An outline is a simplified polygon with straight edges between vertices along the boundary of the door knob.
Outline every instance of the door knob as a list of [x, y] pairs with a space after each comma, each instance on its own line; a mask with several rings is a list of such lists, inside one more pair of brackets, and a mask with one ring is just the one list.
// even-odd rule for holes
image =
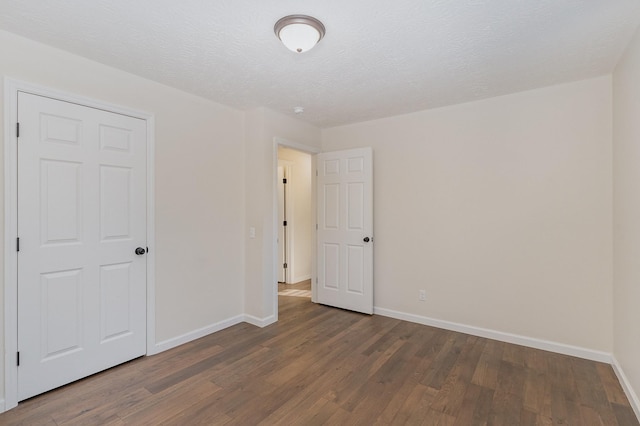
[[138, 255], [142, 255], [146, 253], [146, 250], [144, 248], [140, 247], [139, 247], [135, 249], [135, 254]]
[[370, 241], [370, 238], [368, 237], [366, 237], [362, 240], [366, 243]]

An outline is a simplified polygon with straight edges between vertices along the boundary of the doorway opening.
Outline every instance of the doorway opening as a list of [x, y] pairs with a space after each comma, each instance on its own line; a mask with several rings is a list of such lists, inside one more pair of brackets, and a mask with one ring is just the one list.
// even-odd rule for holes
[[278, 296], [305, 298], [311, 299], [311, 280], [313, 267], [315, 219], [313, 197], [313, 158], [311, 154], [286, 146], [278, 145], [277, 152], [277, 195], [278, 225], [277, 250], [278, 256], [277, 265]]
[[[373, 313], [373, 155], [371, 147], [356, 148], [340, 151], [322, 152], [318, 149], [294, 143], [275, 137], [273, 151], [273, 205], [272, 273], [274, 321], [278, 321], [281, 299], [278, 292], [278, 280], [280, 264], [278, 253], [282, 243], [277, 239], [279, 223], [277, 180], [278, 159], [281, 153], [296, 151], [307, 156], [312, 166], [310, 192], [310, 221], [307, 229], [311, 229], [310, 248], [310, 259], [311, 279], [309, 283], [312, 302], [369, 314]], [[295, 262], [299, 255], [294, 253], [286, 262], [293, 262], [294, 270], [288, 271], [285, 280], [293, 283], [303, 281], [295, 271]], [[288, 238], [296, 234], [296, 226], [287, 230]], [[294, 204], [293, 210], [295, 215], [295, 204], [289, 196], [287, 206]], [[289, 238], [288, 247], [295, 247]], [[287, 227], [291, 223], [287, 218]]]

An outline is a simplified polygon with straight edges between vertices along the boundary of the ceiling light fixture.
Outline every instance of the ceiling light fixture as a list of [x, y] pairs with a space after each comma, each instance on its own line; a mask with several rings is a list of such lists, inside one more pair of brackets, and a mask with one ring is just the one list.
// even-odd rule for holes
[[325, 35], [325, 27], [318, 19], [304, 15], [290, 15], [284, 17], [277, 21], [274, 27], [274, 31], [276, 35], [289, 50], [299, 53], [307, 51], [314, 47]]

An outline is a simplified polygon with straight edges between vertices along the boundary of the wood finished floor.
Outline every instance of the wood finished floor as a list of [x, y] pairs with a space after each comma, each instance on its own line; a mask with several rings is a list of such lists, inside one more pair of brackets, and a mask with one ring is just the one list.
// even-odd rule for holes
[[[0, 425], [273, 425], [387, 425], [585, 425], [630, 426], [639, 424], [610, 366], [598, 363], [401, 321], [380, 316], [368, 316], [313, 304], [305, 297], [280, 296], [280, 322], [262, 329], [246, 324], [238, 325], [155, 356], [141, 358], [21, 403], [17, 408], [0, 415]], [[308, 283], [283, 289], [304, 290]]]

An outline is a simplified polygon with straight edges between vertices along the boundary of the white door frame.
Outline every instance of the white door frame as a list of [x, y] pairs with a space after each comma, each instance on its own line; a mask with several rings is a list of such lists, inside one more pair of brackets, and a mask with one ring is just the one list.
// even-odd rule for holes
[[[322, 151], [317, 148], [291, 141], [278, 137], [273, 137], [273, 157], [272, 170], [274, 174], [272, 190], [273, 198], [272, 202], [273, 208], [273, 228], [272, 257], [273, 273], [271, 282], [272, 290], [272, 302], [274, 317], [274, 322], [278, 320], [278, 276], [277, 272], [278, 262], [278, 247], [277, 243], [278, 233], [278, 204], [277, 185], [278, 147], [280, 146], [293, 149], [310, 154], [312, 157], [312, 194], [311, 198], [312, 202], [312, 214], [314, 218], [313, 224], [317, 222], [315, 216], [316, 207], [315, 168], [315, 156]], [[316, 300], [315, 286], [316, 268], [316, 234], [314, 230], [312, 233], [312, 269], [312, 302]]]
[[16, 132], [18, 97], [18, 92], [24, 92], [137, 118], [146, 121], [147, 139], [147, 231], [146, 229], [148, 247], [146, 276], [147, 280], [146, 350], [147, 356], [156, 353], [155, 342], [155, 283], [154, 186], [154, 133], [155, 123], [153, 114], [131, 109], [17, 80], [5, 78], [4, 83], [4, 207], [4, 339], [4, 406], [0, 406], [0, 413], [18, 405], [18, 382], [17, 377], [18, 369], [16, 360], [18, 331], [18, 296], [16, 240], [17, 234], [17, 139]]

